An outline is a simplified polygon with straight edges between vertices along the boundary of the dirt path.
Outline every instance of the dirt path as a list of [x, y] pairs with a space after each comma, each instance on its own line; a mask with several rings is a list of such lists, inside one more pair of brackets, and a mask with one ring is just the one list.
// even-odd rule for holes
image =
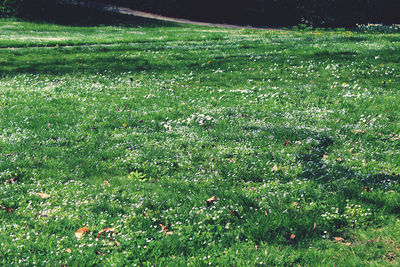
[[107, 11], [127, 15], [131, 15], [146, 18], [179, 23], [195, 25], [214, 27], [227, 28], [245, 29], [262, 30], [277, 30], [273, 28], [266, 28], [246, 26], [241, 26], [229, 24], [225, 24], [213, 23], [194, 21], [187, 19], [173, 18], [151, 13], [139, 11], [124, 7], [107, 4], [104, 4], [87, 1], [83, 2], [84, 1], [72, 0], [65, 0], [61, 2], [68, 4], [88, 7]]

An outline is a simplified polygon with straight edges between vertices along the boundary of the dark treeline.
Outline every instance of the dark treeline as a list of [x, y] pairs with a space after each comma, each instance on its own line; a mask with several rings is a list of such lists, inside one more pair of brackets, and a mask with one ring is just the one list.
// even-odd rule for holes
[[[400, 23], [400, 0], [276, 0], [91, 0], [93, 2], [113, 4], [170, 16], [208, 21], [255, 25], [282, 26], [305, 24], [316, 26], [346, 26], [350, 27], [356, 24], [376, 23], [391, 24]], [[9, 16], [36, 17], [44, 17], [50, 12], [56, 13], [62, 17], [63, 13], [59, 11], [64, 2], [69, 2], [64, 0], [0, 0], [0, 14]]]

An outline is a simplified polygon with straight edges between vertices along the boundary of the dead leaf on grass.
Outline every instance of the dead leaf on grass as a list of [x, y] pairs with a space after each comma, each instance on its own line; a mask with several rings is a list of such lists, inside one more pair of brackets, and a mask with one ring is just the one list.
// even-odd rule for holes
[[115, 229], [113, 228], [104, 228], [103, 230], [99, 231], [97, 235], [96, 234], [96, 238], [98, 238], [104, 233], [114, 232]]
[[72, 253], [72, 250], [69, 248], [68, 248], [64, 251], [70, 254]]
[[174, 232], [170, 231], [169, 230], [165, 225], [161, 224], [159, 224], [162, 229], [163, 232], [167, 235], [172, 235], [173, 233]]
[[75, 233], [75, 237], [78, 239], [82, 238], [89, 229], [89, 228], [85, 226], [85, 227], [78, 229]]
[[390, 252], [386, 255], [387, 261], [391, 262], [391, 261], [395, 260], [396, 256], [396, 254], [392, 252]]
[[106, 186], [111, 187], [111, 184], [106, 180], [104, 180], [103, 184]]
[[12, 184], [18, 181], [18, 178], [12, 178], [5, 181], [7, 183]]
[[285, 236], [287, 240], [292, 241], [292, 242], [295, 241], [296, 235], [292, 233], [287, 232]]
[[334, 237], [334, 241], [337, 242], [343, 242], [346, 240], [344, 238], [340, 237]]
[[218, 200], [217, 196], [212, 196], [212, 197], [206, 200], [205, 203], [206, 201], [206, 206], [208, 207], [215, 202], [219, 201]]
[[345, 240], [344, 238], [340, 237], [334, 237], [334, 240], [332, 240], [336, 243], [339, 243], [347, 246], [351, 246], [352, 244], [352, 243]]
[[363, 190], [366, 192], [370, 192], [371, 190], [372, 189], [366, 186], [363, 186]]
[[50, 197], [51, 196], [45, 193], [38, 193], [36, 194], [42, 198], [42, 199], [46, 199]]
[[15, 211], [11, 208], [7, 207], [8, 208], [1, 206], [0, 205], [0, 210], [3, 210], [8, 213], [11, 212]]

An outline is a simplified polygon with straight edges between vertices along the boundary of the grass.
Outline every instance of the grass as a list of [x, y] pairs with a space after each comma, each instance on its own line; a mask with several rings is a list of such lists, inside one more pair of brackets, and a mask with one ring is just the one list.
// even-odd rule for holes
[[[0, 20], [0, 219], [0, 265], [85, 265], [236, 266], [293, 265], [330, 266], [391, 265], [400, 263], [400, 184], [400, 125], [400, 34], [396, 32], [379, 32], [335, 30], [245, 30], [210, 28], [149, 21], [111, 15], [108, 21], [119, 21], [116, 25], [86, 24], [82, 26]], [[74, 233], [85, 226], [89, 229], [80, 239]]]

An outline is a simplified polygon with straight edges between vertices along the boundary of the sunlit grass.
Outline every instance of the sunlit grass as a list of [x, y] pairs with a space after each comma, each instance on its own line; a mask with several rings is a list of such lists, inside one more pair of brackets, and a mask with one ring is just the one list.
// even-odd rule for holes
[[[385, 265], [399, 263], [400, 159], [400, 108], [400, 33], [375, 33], [339, 30], [251, 30], [219, 29], [171, 24], [141, 24], [136, 20], [130, 23], [110, 26], [68, 26], [0, 20], [0, 218], [0, 263], [11, 265], [184, 265], [240, 266], [247, 265]], [[80, 239], [76, 239], [74, 232], [86, 225], [90, 230]], [[95, 238], [106, 227], [114, 229]], [[43, 199], [38, 193], [49, 194]], [[205, 202], [214, 196], [216, 201]]]

